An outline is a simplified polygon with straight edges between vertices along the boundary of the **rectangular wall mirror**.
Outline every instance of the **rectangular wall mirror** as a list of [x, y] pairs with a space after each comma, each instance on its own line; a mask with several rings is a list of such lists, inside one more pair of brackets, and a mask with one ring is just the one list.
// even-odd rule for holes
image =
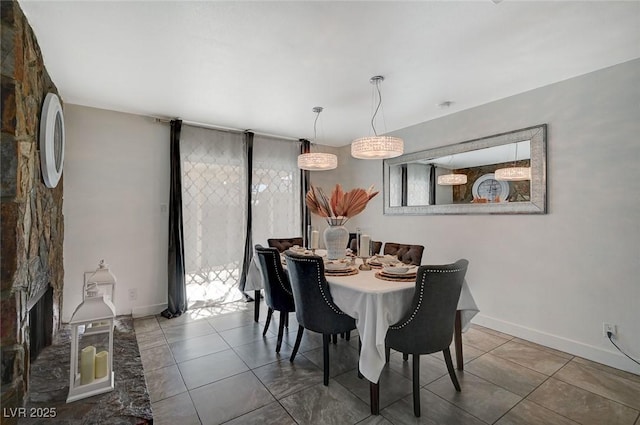
[[384, 197], [384, 214], [389, 215], [467, 214], [546, 214], [546, 124], [404, 155], [383, 161]]

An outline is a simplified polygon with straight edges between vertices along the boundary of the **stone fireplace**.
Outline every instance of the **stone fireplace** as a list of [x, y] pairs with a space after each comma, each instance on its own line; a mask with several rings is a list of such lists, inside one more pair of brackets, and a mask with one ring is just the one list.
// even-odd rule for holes
[[1, 403], [4, 408], [24, 407], [28, 396], [31, 361], [44, 346], [50, 343], [60, 327], [64, 270], [63, 265], [63, 185], [61, 180], [55, 189], [50, 189], [45, 186], [41, 176], [38, 138], [40, 113], [45, 95], [49, 92], [58, 93], [48, 74], [35, 36], [17, 1], [1, 1], [0, 5], [2, 62], [1, 67], [1, 123], [0, 158], [2, 165], [0, 169], [1, 255], [0, 273], [1, 279], [0, 297], [1, 309], [0, 334], [1, 366]]

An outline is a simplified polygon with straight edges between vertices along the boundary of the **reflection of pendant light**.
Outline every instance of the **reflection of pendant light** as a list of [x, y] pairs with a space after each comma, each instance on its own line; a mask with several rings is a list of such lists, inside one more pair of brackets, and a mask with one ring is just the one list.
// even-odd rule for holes
[[384, 76], [375, 76], [370, 79], [371, 83], [375, 85], [378, 95], [379, 101], [372, 118], [371, 123], [374, 134], [373, 136], [359, 138], [353, 141], [351, 145], [351, 155], [356, 158], [361, 159], [380, 159], [397, 157], [403, 154], [403, 140], [399, 138], [390, 136], [378, 136], [375, 127], [375, 118], [382, 102], [382, 99], [379, 84], [384, 80]]
[[[337, 166], [337, 156], [331, 153], [313, 152], [299, 154], [297, 161], [299, 168], [305, 170], [318, 171], [335, 169]], [[316, 125], [320, 114], [324, 109], [321, 107], [313, 107], [313, 112], [317, 114], [314, 123], [314, 143], [316, 139]]]
[[462, 185], [467, 183], [467, 175], [463, 174], [446, 174], [438, 176], [437, 181], [437, 185]]
[[531, 180], [531, 167], [517, 167], [516, 164], [518, 157], [517, 153], [518, 151], [518, 142], [515, 145], [515, 158], [514, 162], [513, 167], [508, 167], [495, 170], [495, 179], [499, 181], [520, 181]]
[[[437, 185], [447, 185], [451, 186], [456, 185], [462, 185], [467, 183], [467, 175], [463, 174], [455, 173], [451, 173], [449, 174], [445, 174], [438, 176], [437, 181]], [[449, 155], [448, 167], [450, 169], [453, 159], [453, 155]]]

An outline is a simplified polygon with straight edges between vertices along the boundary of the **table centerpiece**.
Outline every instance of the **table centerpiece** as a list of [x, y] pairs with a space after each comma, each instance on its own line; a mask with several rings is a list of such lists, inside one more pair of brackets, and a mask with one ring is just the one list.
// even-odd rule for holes
[[349, 232], [344, 225], [350, 218], [362, 212], [369, 201], [378, 194], [373, 185], [367, 190], [360, 188], [356, 188], [344, 193], [341, 184], [336, 184], [329, 197], [323, 189], [312, 185], [306, 195], [306, 204], [310, 212], [321, 217], [325, 218], [329, 226], [324, 230], [323, 237], [328, 259], [338, 259], [344, 257], [345, 252], [349, 237]]

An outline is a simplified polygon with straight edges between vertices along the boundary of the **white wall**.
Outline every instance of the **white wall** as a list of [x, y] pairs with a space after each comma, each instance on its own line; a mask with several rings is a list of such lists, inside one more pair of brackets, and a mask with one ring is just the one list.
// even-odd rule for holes
[[[64, 257], [65, 277], [62, 320], [68, 322], [77, 305], [81, 302], [84, 271], [94, 271], [102, 258], [106, 261], [117, 278], [115, 302], [118, 314], [143, 314], [157, 313], [167, 306], [167, 243], [168, 213], [161, 211], [161, 204], [168, 204], [169, 197], [169, 125], [156, 123], [150, 118], [65, 104], [66, 143], [64, 171], [64, 200], [63, 207], [65, 223]], [[129, 289], [137, 289], [137, 300], [130, 300]]]
[[[454, 261], [462, 257], [470, 260], [467, 279], [481, 312], [474, 322], [638, 374], [640, 368], [617, 352], [603, 336], [602, 325], [605, 320], [618, 326], [618, 343], [636, 358], [640, 358], [640, 164], [640, 59], [630, 62], [404, 129], [393, 134], [404, 139], [406, 153], [460, 142], [544, 123], [548, 123], [548, 215], [383, 216], [381, 195], [374, 199], [353, 225], [361, 223], [374, 228], [373, 239], [426, 245], [423, 262], [434, 264]], [[351, 185], [365, 187], [373, 183], [382, 188], [381, 161], [351, 160], [340, 165], [349, 170]]]

